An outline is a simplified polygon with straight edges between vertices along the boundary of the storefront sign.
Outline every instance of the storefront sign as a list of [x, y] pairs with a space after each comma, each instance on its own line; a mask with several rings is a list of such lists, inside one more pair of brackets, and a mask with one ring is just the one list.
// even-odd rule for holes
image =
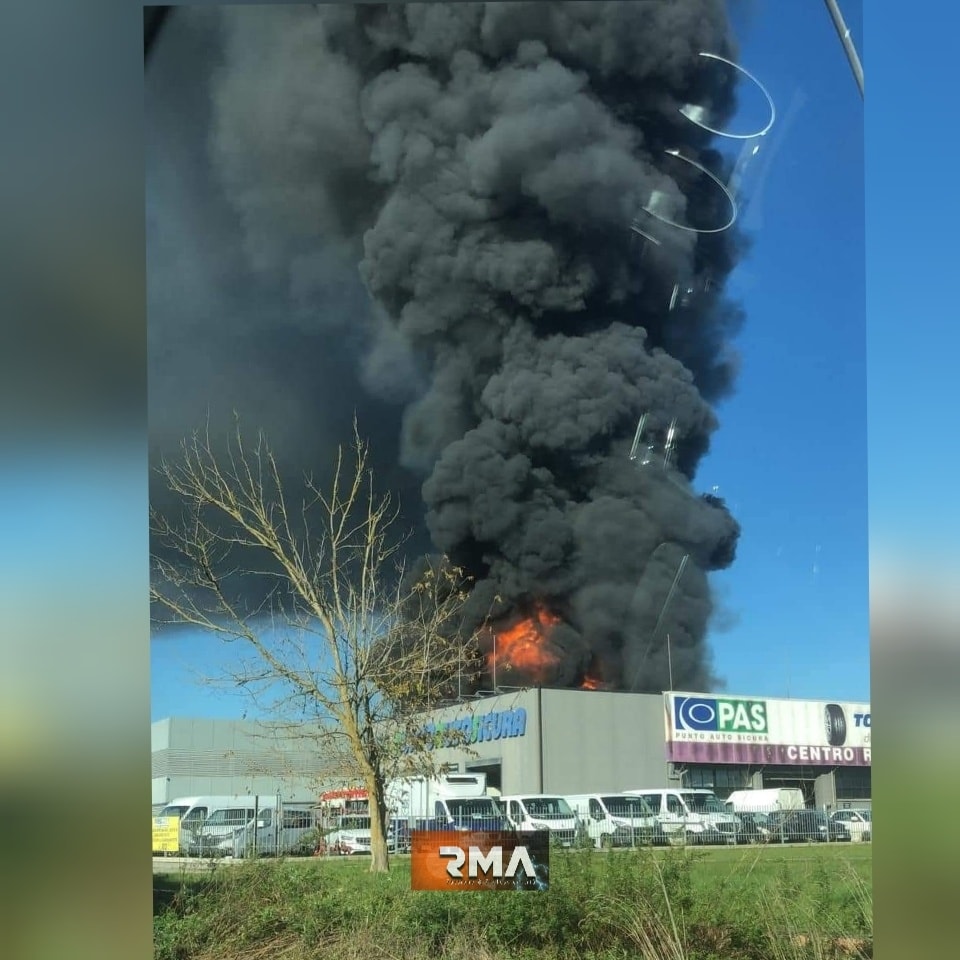
[[677, 763], [797, 764], [825, 766], [871, 766], [870, 704], [746, 698], [671, 692], [665, 694], [667, 760]]
[[468, 715], [445, 722], [439, 721], [428, 724], [425, 729], [426, 734], [433, 737], [435, 746], [442, 747], [449, 731], [455, 734], [454, 742], [470, 744], [525, 736], [527, 718], [526, 709], [521, 707], [512, 710], [502, 711], [493, 711], [484, 715]]

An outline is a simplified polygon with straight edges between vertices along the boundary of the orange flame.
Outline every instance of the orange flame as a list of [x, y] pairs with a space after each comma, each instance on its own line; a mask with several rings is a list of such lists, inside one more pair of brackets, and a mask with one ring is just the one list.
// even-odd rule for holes
[[593, 675], [586, 674], [580, 688], [584, 690], [598, 690], [603, 688], [603, 684], [601, 680]]
[[549, 647], [549, 634], [552, 627], [560, 623], [562, 619], [538, 604], [533, 615], [525, 618], [508, 628], [495, 632], [493, 650], [486, 656], [488, 670], [507, 671], [516, 670], [535, 682], [544, 682], [548, 677], [551, 668], [559, 663], [559, 655]]

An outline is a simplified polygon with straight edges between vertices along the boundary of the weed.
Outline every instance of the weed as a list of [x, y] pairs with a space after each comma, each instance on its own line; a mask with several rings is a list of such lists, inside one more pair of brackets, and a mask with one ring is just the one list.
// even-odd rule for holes
[[752, 848], [749, 852], [639, 849], [611, 853], [577, 849], [552, 851], [550, 889], [537, 893], [412, 892], [408, 864], [397, 860], [389, 876], [370, 876], [362, 863], [319, 860], [242, 863], [196, 879], [160, 880], [156, 883], [154, 939], [156, 960], [325, 960], [572, 960], [583, 956], [598, 960], [788, 960], [868, 957], [872, 934], [869, 864], [809, 850], [805, 856]]

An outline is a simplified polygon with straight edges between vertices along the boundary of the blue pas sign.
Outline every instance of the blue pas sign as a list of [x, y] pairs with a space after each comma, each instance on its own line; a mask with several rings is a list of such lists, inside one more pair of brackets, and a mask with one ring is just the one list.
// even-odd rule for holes
[[437, 746], [443, 746], [444, 734], [448, 731], [459, 733], [465, 742], [472, 743], [491, 741], [507, 738], [521, 737], [525, 735], [527, 715], [523, 707], [507, 711], [494, 711], [481, 716], [470, 715], [447, 722], [430, 723], [425, 728], [425, 733], [433, 736]]

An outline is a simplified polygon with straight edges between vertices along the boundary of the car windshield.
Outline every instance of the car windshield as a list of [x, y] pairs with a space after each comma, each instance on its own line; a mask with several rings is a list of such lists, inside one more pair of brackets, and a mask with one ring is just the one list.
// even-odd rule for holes
[[529, 814], [532, 818], [548, 819], [564, 819], [573, 817], [573, 811], [562, 797], [545, 797], [543, 798], [529, 798], [523, 801]]
[[859, 811], [860, 815], [864, 820], [868, 822], [872, 822], [872, 812], [868, 810]]
[[601, 798], [601, 802], [612, 816], [620, 816], [632, 818], [653, 817], [653, 811], [642, 797], [636, 796], [607, 796]]
[[683, 797], [691, 811], [699, 813], [723, 813], [727, 812], [726, 808], [714, 794], [684, 794]]
[[488, 818], [500, 816], [499, 810], [490, 798], [471, 798], [473, 799], [449, 800], [448, 807], [451, 815], [455, 818]]
[[190, 808], [186, 805], [170, 805], [163, 808], [158, 815], [160, 817], [182, 817], [185, 811]]
[[210, 826], [245, 823], [252, 815], [252, 811], [248, 811], [243, 809], [223, 809], [214, 811], [205, 822], [205, 826]]

